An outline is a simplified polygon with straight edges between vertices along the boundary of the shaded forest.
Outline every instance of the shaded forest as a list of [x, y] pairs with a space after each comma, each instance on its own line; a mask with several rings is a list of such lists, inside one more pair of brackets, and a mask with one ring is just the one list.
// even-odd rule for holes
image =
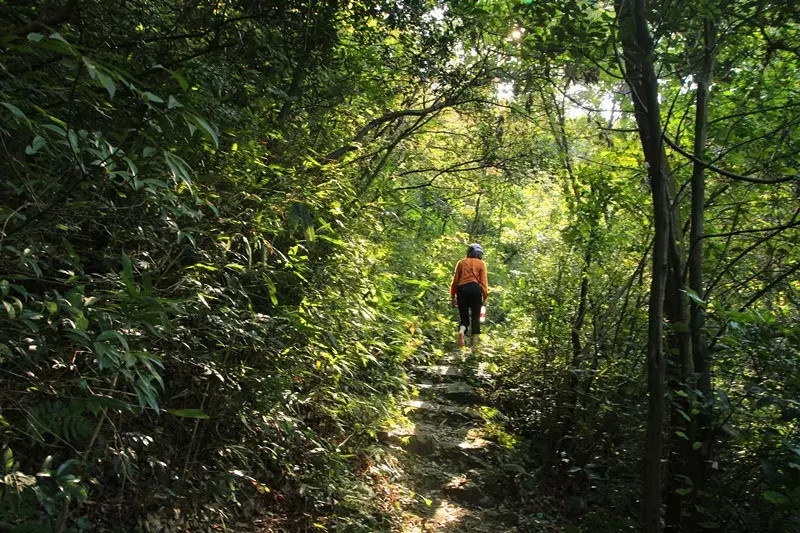
[[108, 0], [0, 0], [0, 513], [0, 531], [471, 531], [408, 525], [408, 509], [432, 502], [399, 486], [404, 450], [385, 442], [387, 429], [409, 415], [404, 403], [418, 393], [408, 374], [415, 365], [434, 365], [456, 349], [457, 316], [447, 297], [454, 266], [472, 241], [483, 244], [490, 288], [485, 334], [468, 352], [489, 433], [510, 458], [494, 469], [517, 522], [507, 531], [800, 532], [800, 11], [792, 0]]

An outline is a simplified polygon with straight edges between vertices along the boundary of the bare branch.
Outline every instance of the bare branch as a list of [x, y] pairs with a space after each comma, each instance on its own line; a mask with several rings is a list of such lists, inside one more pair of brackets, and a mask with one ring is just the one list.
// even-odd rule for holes
[[745, 234], [777, 231], [777, 232], [800, 226], [800, 221], [794, 221], [793, 221], [784, 225], [765, 228], [739, 230], [730, 232], [713, 234], [705, 234], [700, 238], [723, 237]]
[[407, 190], [423, 188], [432, 186], [436, 179], [445, 174], [451, 173], [464, 172], [492, 167], [497, 165], [493, 163], [486, 163], [482, 165], [474, 166], [466, 166], [474, 163], [481, 162], [483, 159], [478, 159], [459, 163], [445, 169], [426, 169], [423, 171], [438, 170], [438, 172], [426, 182], [414, 185], [394, 188], [393, 190]]
[[694, 162], [699, 164], [712, 171], [723, 176], [740, 181], [762, 184], [771, 184], [784, 183], [798, 180], [799, 176], [797, 175], [784, 176], [772, 179], [762, 179], [738, 174], [724, 170], [704, 161], [697, 159], [694, 155], [687, 152], [665, 135], [662, 135], [663, 139], [669, 146], [682, 155]]
[[372, 130], [385, 123], [390, 122], [402, 117], [411, 116], [422, 117], [445, 108], [470, 102], [473, 100], [463, 100], [457, 101], [443, 100], [428, 107], [420, 109], [409, 109], [391, 112], [385, 114], [372, 120], [368, 124], [361, 128], [352, 140], [347, 144], [331, 152], [323, 158], [323, 163], [329, 163], [338, 159], [350, 152], [358, 149], [357, 143], [364, 139]]

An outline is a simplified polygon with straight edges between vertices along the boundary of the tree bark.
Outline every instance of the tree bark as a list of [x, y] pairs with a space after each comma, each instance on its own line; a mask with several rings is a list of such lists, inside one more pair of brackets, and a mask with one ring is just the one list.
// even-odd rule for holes
[[668, 190], [668, 173], [663, 152], [657, 80], [653, 64], [654, 44], [647, 25], [645, 0], [615, 0], [619, 33], [623, 47], [626, 82], [631, 90], [637, 124], [650, 182], [653, 204], [654, 228], [653, 261], [648, 316], [647, 371], [648, 405], [642, 503], [642, 530], [646, 533], [662, 531], [661, 512], [662, 503], [661, 486], [661, 463], [663, 444], [662, 428], [664, 417], [665, 370], [663, 340], [664, 301], [668, 271], [668, 255], [670, 224], [670, 214]]
[[695, 387], [692, 382], [694, 367], [691, 340], [689, 333], [689, 309], [684, 272], [683, 228], [671, 173], [668, 173], [668, 197], [671, 207], [669, 234], [668, 272], [665, 297], [665, 314], [670, 327], [667, 335], [668, 357], [670, 361], [667, 382], [670, 400], [669, 404], [668, 461], [668, 476], [665, 483], [666, 502], [665, 519], [667, 531], [682, 531], [682, 524], [685, 513], [685, 497], [678, 491], [687, 489], [694, 436], [693, 425], [686, 418], [692, 410], [691, 398]]
[[[697, 90], [696, 97], [694, 144], [694, 163], [691, 184], [691, 218], [689, 268], [689, 288], [699, 297], [704, 294], [703, 273], [703, 245], [705, 186], [704, 165], [699, 162], [704, 160], [708, 129], [708, 110], [709, 90], [712, 80], [716, 57], [716, 25], [707, 19], [704, 23], [704, 52], [701, 71], [696, 77]], [[706, 341], [703, 329], [706, 317], [704, 307], [694, 300], [690, 304], [691, 322], [689, 327], [695, 371], [698, 376], [697, 388], [703, 396], [699, 400], [700, 413], [693, 421], [695, 428], [695, 441], [702, 443], [697, 450], [692, 450], [690, 465], [693, 488], [691, 495], [692, 511], [690, 528], [694, 530], [701, 518], [696, 510], [704, 489], [713, 442], [712, 417], [710, 406], [711, 389], [710, 366], [710, 359], [706, 349]]]

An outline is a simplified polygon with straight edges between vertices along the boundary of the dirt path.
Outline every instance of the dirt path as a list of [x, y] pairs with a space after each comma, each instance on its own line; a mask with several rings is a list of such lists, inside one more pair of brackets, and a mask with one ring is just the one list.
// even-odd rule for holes
[[389, 489], [396, 497], [394, 504], [398, 521], [394, 530], [406, 533], [429, 532], [464, 532], [559, 531], [551, 525], [541, 522], [530, 510], [532, 506], [521, 498], [520, 484], [530, 480], [520, 464], [518, 453], [512, 448], [514, 438], [502, 429], [503, 414], [483, 405], [474, 371], [477, 356], [468, 351], [451, 353], [441, 364], [415, 367], [408, 372], [418, 394], [415, 398], [404, 403], [408, 423], [391, 428], [382, 437], [394, 454], [398, 473]]

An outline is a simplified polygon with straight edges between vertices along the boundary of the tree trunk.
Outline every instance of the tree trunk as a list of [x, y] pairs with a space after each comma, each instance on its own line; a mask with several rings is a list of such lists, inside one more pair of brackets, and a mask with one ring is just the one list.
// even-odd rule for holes
[[480, 229], [479, 225], [480, 221], [480, 206], [481, 198], [483, 193], [482, 191], [478, 193], [475, 205], [473, 219], [470, 225], [470, 240], [473, 241], [475, 240], [476, 236], [480, 234]]
[[330, 0], [319, 4], [315, 13], [313, 1], [309, 5], [305, 20], [305, 33], [301, 52], [298, 55], [292, 71], [290, 84], [286, 92], [287, 96], [282, 105], [277, 120], [278, 129], [283, 130], [291, 116], [293, 106], [301, 97], [303, 93], [303, 84], [310, 70], [321, 67], [321, 63], [333, 47], [335, 40], [334, 22], [339, 6], [338, 0]]
[[665, 369], [663, 343], [664, 300], [668, 273], [668, 256], [670, 225], [670, 213], [668, 191], [668, 173], [663, 152], [657, 80], [652, 59], [654, 51], [653, 41], [647, 26], [645, 0], [615, 0], [615, 9], [618, 16], [619, 34], [622, 42], [626, 72], [625, 78], [632, 94], [636, 120], [650, 181], [653, 204], [654, 228], [653, 263], [648, 318], [647, 369], [648, 404], [642, 504], [642, 528], [645, 533], [660, 532], [662, 528], [661, 517], [662, 498], [661, 493], [661, 463], [663, 444], [662, 427], [664, 419], [664, 388]]
[[693, 393], [692, 375], [694, 371], [691, 341], [689, 334], [689, 310], [684, 273], [683, 230], [673, 182], [668, 182], [668, 195], [671, 205], [668, 269], [665, 298], [665, 313], [670, 327], [667, 335], [668, 357], [670, 361], [667, 382], [671, 400], [669, 406], [668, 458], [667, 463], [669, 475], [665, 482], [666, 502], [665, 518], [667, 531], [682, 531], [682, 524], [685, 514], [684, 495], [677, 491], [687, 489], [690, 467], [691, 446], [694, 439], [692, 423], [685, 418], [691, 415], [691, 397]]
[[[701, 71], [696, 77], [696, 108], [694, 142], [694, 156], [696, 160], [694, 164], [691, 185], [691, 219], [689, 267], [689, 288], [699, 297], [704, 294], [703, 279], [703, 254], [702, 237], [704, 229], [705, 180], [704, 171], [705, 167], [698, 162], [704, 160], [708, 126], [708, 107], [709, 91], [716, 59], [716, 25], [707, 19], [704, 23], [704, 53]], [[695, 420], [695, 440], [701, 444], [699, 448], [691, 451], [690, 472], [693, 488], [691, 496], [692, 522], [692, 529], [696, 529], [696, 525], [702, 518], [697, 510], [704, 489], [713, 442], [712, 417], [710, 406], [711, 391], [710, 364], [703, 327], [705, 322], [705, 308], [693, 299], [690, 305], [691, 320], [689, 328], [694, 362], [694, 369], [698, 376], [697, 388], [703, 396], [699, 400], [700, 413]]]
[[306, 74], [306, 63], [308, 59], [307, 49], [303, 53], [294, 66], [290, 86], [286, 92], [287, 96], [284, 101], [278, 116], [278, 129], [283, 130], [290, 115], [294, 103], [299, 99], [301, 92], [301, 86]]

